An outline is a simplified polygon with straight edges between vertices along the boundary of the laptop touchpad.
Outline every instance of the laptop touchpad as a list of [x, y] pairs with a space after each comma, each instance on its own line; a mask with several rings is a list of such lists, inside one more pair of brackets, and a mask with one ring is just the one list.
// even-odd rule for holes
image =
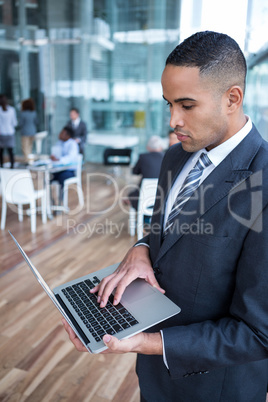
[[141, 279], [137, 279], [129, 285], [126, 289], [122, 297], [122, 301], [123, 305], [125, 301], [127, 303], [132, 303], [136, 301], [140, 301], [142, 299], [151, 295], [155, 292], [155, 289], [153, 288], [144, 281], [146, 280]]

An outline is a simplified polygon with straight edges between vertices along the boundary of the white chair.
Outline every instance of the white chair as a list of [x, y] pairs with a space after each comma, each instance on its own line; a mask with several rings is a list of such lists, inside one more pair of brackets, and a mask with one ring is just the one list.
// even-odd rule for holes
[[135, 236], [136, 230], [136, 209], [131, 206], [130, 205], [129, 214], [129, 233], [131, 237]]
[[42, 220], [43, 224], [47, 222], [46, 205], [46, 193], [45, 189], [35, 190], [34, 187], [32, 177], [30, 171], [26, 169], [2, 169], [0, 171], [2, 194], [2, 206], [1, 227], [2, 231], [5, 227], [6, 222], [7, 204], [14, 204], [18, 206], [18, 217], [19, 221], [23, 221], [23, 205], [30, 204], [31, 230], [32, 234], [36, 232], [36, 200], [41, 198]]
[[34, 138], [36, 150], [36, 152], [39, 156], [40, 155], [42, 151], [42, 143], [45, 137], [46, 138], [48, 134], [48, 132], [47, 131], [43, 131], [35, 134]]
[[64, 181], [63, 194], [63, 206], [65, 211], [69, 211], [68, 204], [68, 191], [70, 186], [75, 185], [76, 185], [76, 188], [78, 196], [79, 203], [82, 208], [84, 204], [84, 198], [82, 188], [82, 172], [83, 156], [84, 155], [80, 154], [78, 155], [77, 166], [76, 175], [73, 177], [69, 178]]
[[130, 207], [129, 218], [129, 231], [131, 236], [135, 236], [135, 215], [137, 215], [137, 237], [139, 241], [143, 236], [144, 221], [144, 217], [148, 217], [152, 216], [155, 200], [157, 189], [158, 179], [143, 179], [141, 183], [139, 197], [137, 213], [134, 208]]

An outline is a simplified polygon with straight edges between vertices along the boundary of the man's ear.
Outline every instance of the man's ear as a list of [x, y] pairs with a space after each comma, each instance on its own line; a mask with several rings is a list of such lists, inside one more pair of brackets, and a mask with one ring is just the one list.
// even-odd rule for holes
[[232, 87], [228, 89], [226, 93], [227, 105], [227, 112], [231, 114], [232, 113], [233, 113], [242, 106], [243, 100], [243, 91], [240, 86], [232, 86]]

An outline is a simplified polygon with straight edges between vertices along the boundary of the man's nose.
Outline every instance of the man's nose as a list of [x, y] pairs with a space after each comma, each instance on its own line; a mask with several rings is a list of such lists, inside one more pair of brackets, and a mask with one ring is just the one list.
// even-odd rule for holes
[[184, 121], [181, 113], [177, 110], [173, 110], [175, 109], [171, 110], [170, 125], [171, 127], [175, 129], [177, 127], [175, 126], [183, 127], [184, 125]]

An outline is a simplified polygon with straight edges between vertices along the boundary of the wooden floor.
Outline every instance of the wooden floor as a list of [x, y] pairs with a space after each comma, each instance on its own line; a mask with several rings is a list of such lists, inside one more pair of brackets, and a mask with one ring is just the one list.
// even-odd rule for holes
[[83, 188], [86, 202], [82, 211], [77, 205], [76, 193], [72, 191], [70, 201], [71, 209], [69, 215], [58, 214], [46, 224], [42, 224], [40, 214], [37, 219], [37, 231], [33, 235], [30, 230], [30, 217], [24, 216], [24, 222], [18, 222], [16, 213], [9, 208], [5, 230], [0, 232], [1, 251], [0, 262], [0, 401], [54, 402], [59, 401], [89, 401], [102, 402], [106, 401], [131, 402], [139, 401], [139, 390], [135, 370], [135, 355], [93, 355], [77, 352], [68, 339], [60, 321], [61, 317], [32, 274], [22, 258], [8, 232], [11, 231], [39, 269], [47, 282], [52, 288], [64, 282], [120, 261], [135, 240], [128, 235], [128, 215], [120, 206], [121, 192], [123, 187], [130, 179], [127, 171], [114, 181], [106, 181], [106, 168], [95, 165], [86, 165], [83, 171]]

